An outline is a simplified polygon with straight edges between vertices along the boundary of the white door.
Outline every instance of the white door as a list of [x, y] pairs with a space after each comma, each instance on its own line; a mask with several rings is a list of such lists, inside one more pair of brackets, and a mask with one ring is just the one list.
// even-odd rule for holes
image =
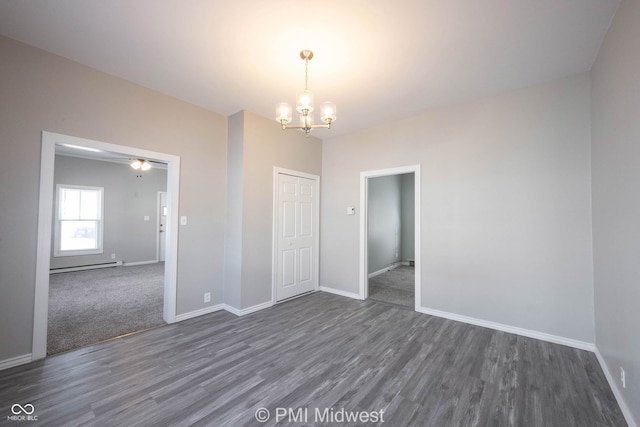
[[318, 203], [318, 180], [316, 179], [278, 173], [276, 199], [277, 208], [275, 221], [276, 243], [276, 301], [281, 301], [317, 289], [318, 223], [317, 213]]
[[166, 228], [167, 216], [167, 192], [159, 192], [158, 215], [159, 232], [158, 239], [158, 259], [161, 263], [165, 261], [166, 244], [165, 232]]

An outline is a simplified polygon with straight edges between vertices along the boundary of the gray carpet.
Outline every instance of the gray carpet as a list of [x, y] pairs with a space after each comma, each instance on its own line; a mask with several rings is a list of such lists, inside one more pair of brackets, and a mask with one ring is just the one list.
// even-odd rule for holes
[[164, 262], [146, 265], [117, 267], [55, 274], [50, 275], [47, 354], [50, 355], [89, 345], [125, 334], [165, 324], [162, 318]]
[[401, 266], [369, 279], [369, 298], [375, 301], [392, 304], [403, 307], [408, 307], [413, 310], [415, 306], [415, 268], [408, 266]]

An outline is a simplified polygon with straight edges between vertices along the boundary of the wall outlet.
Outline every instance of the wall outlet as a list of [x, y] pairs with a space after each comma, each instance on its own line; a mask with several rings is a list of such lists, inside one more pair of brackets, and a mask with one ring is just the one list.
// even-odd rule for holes
[[621, 368], [620, 366], [620, 377], [621, 383], [623, 388], [626, 388], [626, 378], [625, 371], [622, 366]]
[[207, 303], [211, 301], [211, 296], [210, 292], [206, 292], [208, 293], [204, 293], [204, 303]]
[[116, 254], [114, 253], [111, 254], [111, 259], [116, 259]]

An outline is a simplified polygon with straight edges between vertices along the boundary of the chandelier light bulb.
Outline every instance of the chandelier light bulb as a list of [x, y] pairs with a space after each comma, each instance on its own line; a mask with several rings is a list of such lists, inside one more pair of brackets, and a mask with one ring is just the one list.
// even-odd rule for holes
[[305, 115], [301, 114], [299, 117], [299, 124], [303, 127], [302, 131], [313, 126], [314, 121], [313, 119], [313, 115]]
[[139, 170], [141, 168], [142, 164], [143, 163], [139, 160], [136, 160], [129, 165], [135, 170]]
[[322, 104], [321, 113], [321, 120], [326, 123], [331, 123], [336, 120], [336, 104], [332, 102], [325, 102]]
[[276, 120], [285, 125], [292, 121], [292, 110], [290, 104], [282, 102], [277, 105], [276, 110]]
[[306, 109], [310, 114], [313, 110], [313, 92], [309, 91], [310, 90], [306, 90], [301, 92], [298, 97], [298, 101], [296, 109], [299, 113], [303, 113]]

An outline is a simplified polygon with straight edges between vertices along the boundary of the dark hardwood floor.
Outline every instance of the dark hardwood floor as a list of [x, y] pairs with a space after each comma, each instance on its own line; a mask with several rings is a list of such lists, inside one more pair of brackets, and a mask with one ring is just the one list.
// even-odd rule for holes
[[[290, 417], [280, 418], [280, 425], [355, 425], [342, 419], [351, 413], [372, 419], [381, 415], [385, 426], [581, 426], [618, 427], [626, 424], [594, 354], [580, 350], [365, 301], [358, 301], [318, 292], [241, 318], [223, 311], [98, 344], [0, 372], [0, 425], [19, 424], [8, 419], [13, 404], [32, 404], [38, 423], [22, 422], [18, 425], [67, 426], [211, 426], [274, 425], [283, 408], [293, 408]], [[266, 408], [272, 417], [264, 424], [254, 417], [258, 408]]]

